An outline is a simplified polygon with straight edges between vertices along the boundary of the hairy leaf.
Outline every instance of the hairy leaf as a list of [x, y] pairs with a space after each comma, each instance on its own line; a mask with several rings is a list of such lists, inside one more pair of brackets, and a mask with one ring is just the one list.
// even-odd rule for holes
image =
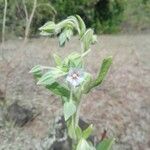
[[97, 86], [102, 83], [102, 82], [107, 74], [108, 71], [112, 63], [112, 57], [110, 57], [105, 59], [104, 59], [99, 73], [97, 79], [94, 81], [93, 86]]
[[55, 31], [55, 27], [56, 27], [55, 23], [51, 21], [50, 21], [46, 23], [41, 27], [39, 29], [40, 31], [44, 31], [48, 33], [53, 33]]
[[92, 88], [97, 86], [100, 85], [106, 76], [110, 67], [112, 63], [112, 57], [111, 57], [104, 59], [102, 63], [100, 71], [96, 79], [92, 81], [91, 82], [90, 86], [85, 89], [83, 93], [88, 93]]
[[81, 32], [80, 33], [80, 37], [82, 37], [86, 30], [86, 27], [84, 22], [80, 16], [78, 15], [76, 15], [77, 19], [78, 19], [79, 27]]
[[93, 131], [93, 125], [90, 125], [88, 128], [83, 131], [83, 133], [82, 137], [85, 139], [86, 139], [90, 136]]
[[113, 144], [115, 141], [115, 139], [105, 139], [97, 145], [96, 150], [110, 150], [111, 149]]
[[68, 120], [67, 120], [68, 134], [70, 138], [76, 140], [77, 139], [75, 127], [75, 120], [73, 116]]
[[72, 100], [71, 99], [68, 103], [68, 101], [64, 103], [64, 116], [66, 122], [76, 111], [76, 106]]
[[91, 146], [83, 137], [79, 142], [77, 146], [76, 150], [97, 150], [92, 146]]
[[45, 87], [49, 90], [55, 94], [60, 96], [67, 97], [67, 100], [70, 96], [70, 91], [65, 87], [61, 85], [57, 82], [55, 82], [50, 85], [46, 85]]
[[66, 41], [67, 41], [67, 38], [65, 32], [62, 32], [59, 36], [59, 44], [60, 46], [64, 46]]
[[60, 56], [56, 54], [53, 55], [56, 65], [58, 66], [62, 66], [62, 60]]
[[64, 62], [64, 66], [65, 66], [69, 68], [75, 68], [73, 67], [80, 68], [82, 66], [82, 62], [81, 55], [79, 53], [75, 52], [72, 53], [65, 58]]
[[39, 65], [37, 65], [31, 69], [30, 72], [30, 73], [34, 73], [40, 71], [41, 71], [41, 66]]
[[37, 84], [48, 85], [49, 85], [55, 82], [57, 78], [62, 76], [66, 74], [66, 73], [60, 70], [61, 69], [54, 68], [52, 69], [43, 75], [39, 80]]
[[82, 130], [78, 125], [75, 130], [76, 131], [76, 135], [78, 140], [82, 138]]
[[[68, 99], [70, 97], [70, 93], [69, 88], [68, 90], [65, 86], [61, 85], [59, 84], [61, 83], [55, 82], [54, 83], [46, 85], [45, 86], [46, 88], [55, 94], [60, 96], [65, 97]], [[38, 65], [34, 67], [33, 67], [30, 72], [33, 73], [34, 77], [38, 80], [42, 77], [43, 73], [42, 75], [42, 66]]]
[[88, 50], [89, 50], [91, 44], [95, 41], [96, 37], [94, 34], [94, 31], [92, 29], [88, 29], [84, 34], [81, 39], [82, 43], [83, 50], [84, 52]]

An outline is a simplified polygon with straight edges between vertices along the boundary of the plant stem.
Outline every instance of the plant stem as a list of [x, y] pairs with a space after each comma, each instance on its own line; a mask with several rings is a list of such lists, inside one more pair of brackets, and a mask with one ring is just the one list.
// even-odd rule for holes
[[2, 45], [4, 45], [5, 37], [5, 32], [6, 20], [7, 6], [7, 0], [5, 0], [5, 5], [4, 9], [3, 20], [2, 33]]
[[80, 115], [79, 117], [80, 111], [80, 106], [81, 108], [80, 103], [80, 101], [77, 106], [77, 110], [75, 114], [75, 127], [79, 126], [79, 119]]
[[29, 17], [28, 12], [26, 6], [25, 1], [23, 1], [25, 11], [26, 17], [26, 24], [25, 33], [24, 42], [26, 42], [28, 38], [30, 30], [30, 27], [33, 19], [37, 4], [37, 0], [34, 0], [33, 5], [32, 11], [30, 16]]

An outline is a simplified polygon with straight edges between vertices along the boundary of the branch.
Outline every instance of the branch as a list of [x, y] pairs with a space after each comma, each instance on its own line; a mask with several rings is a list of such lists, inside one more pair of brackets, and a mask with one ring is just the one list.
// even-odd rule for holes
[[25, 36], [24, 42], [26, 42], [28, 37], [29, 32], [31, 23], [36, 9], [37, 4], [37, 0], [34, 0], [34, 2], [32, 10], [30, 17], [29, 17], [26, 25]]
[[27, 9], [25, 2], [25, 0], [21, 1], [23, 2], [23, 5], [25, 13], [26, 18], [26, 22], [28, 22], [29, 17]]
[[57, 12], [54, 7], [50, 4], [48, 3], [44, 3], [46, 4], [38, 4], [37, 7], [46, 6], [50, 8], [54, 13], [56, 16]]
[[4, 44], [5, 38], [5, 30], [6, 20], [7, 6], [7, 0], [5, 0], [5, 4], [3, 17], [3, 21], [2, 34], [2, 46]]

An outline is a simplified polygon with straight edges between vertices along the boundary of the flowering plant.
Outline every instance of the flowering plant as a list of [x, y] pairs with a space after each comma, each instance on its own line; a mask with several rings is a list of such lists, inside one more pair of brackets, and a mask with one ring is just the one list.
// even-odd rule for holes
[[[47, 67], [39, 65], [35, 66], [30, 72], [37, 78], [38, 82], [37, 84], [43, 85], [49, 90], [60, 97], [62, 101], [64, 118], [66, 123], [69, 137], [72, 139], [72, 150], [108, 150], [111, 146], [115, 139], [105, 139], [101, 142], [95, 146], [87, 139], [91, 134], [93, 130], [93, 124], [83, 131], [79, 125], [79, 113], [80, 109], [81, 99], [83, 95], [88, 93], [95, 87], [101, 84], [105, 77], [110, 67], [112, 62], [112, 58], [110, 57], [103, 60], [101, 67], [96, 79], [93, 79], [92, 75], [85, 71], [84, 59], [88, 54], [91, 50], [90, 48], [91, 44], [94, 44], [97, 40], [96, 36], [92, 29], [87, 29], [84, 22], [79, 15], [71, 16], [64, 20], [56, 24], [56, 23], [52, 22], [48, 22], [43, 26], [40, 29], [42, 35], [51, 36], [58, 36], [60, 46], [64, 46], [67, 41], [69, 41], [74, 32], [75, 32], [79, 35], [79, 39], [81, 43], [81, 52], [74, 52], [70, 54], [62, 60], [62, 58], [58, 55], [54, 54], [54, 59], [57, 67]], [[61, 82], [60, 79], [64, 79]]]

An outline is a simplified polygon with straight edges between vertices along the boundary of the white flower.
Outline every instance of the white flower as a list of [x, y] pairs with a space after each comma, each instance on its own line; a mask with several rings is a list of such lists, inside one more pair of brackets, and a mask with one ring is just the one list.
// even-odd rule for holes
[[80, 85], [84, 80], [84, 74], [82, 70], [77, 68], [74, 68], [70, 69], [66, 79], [71, 85], [75, 87]]

